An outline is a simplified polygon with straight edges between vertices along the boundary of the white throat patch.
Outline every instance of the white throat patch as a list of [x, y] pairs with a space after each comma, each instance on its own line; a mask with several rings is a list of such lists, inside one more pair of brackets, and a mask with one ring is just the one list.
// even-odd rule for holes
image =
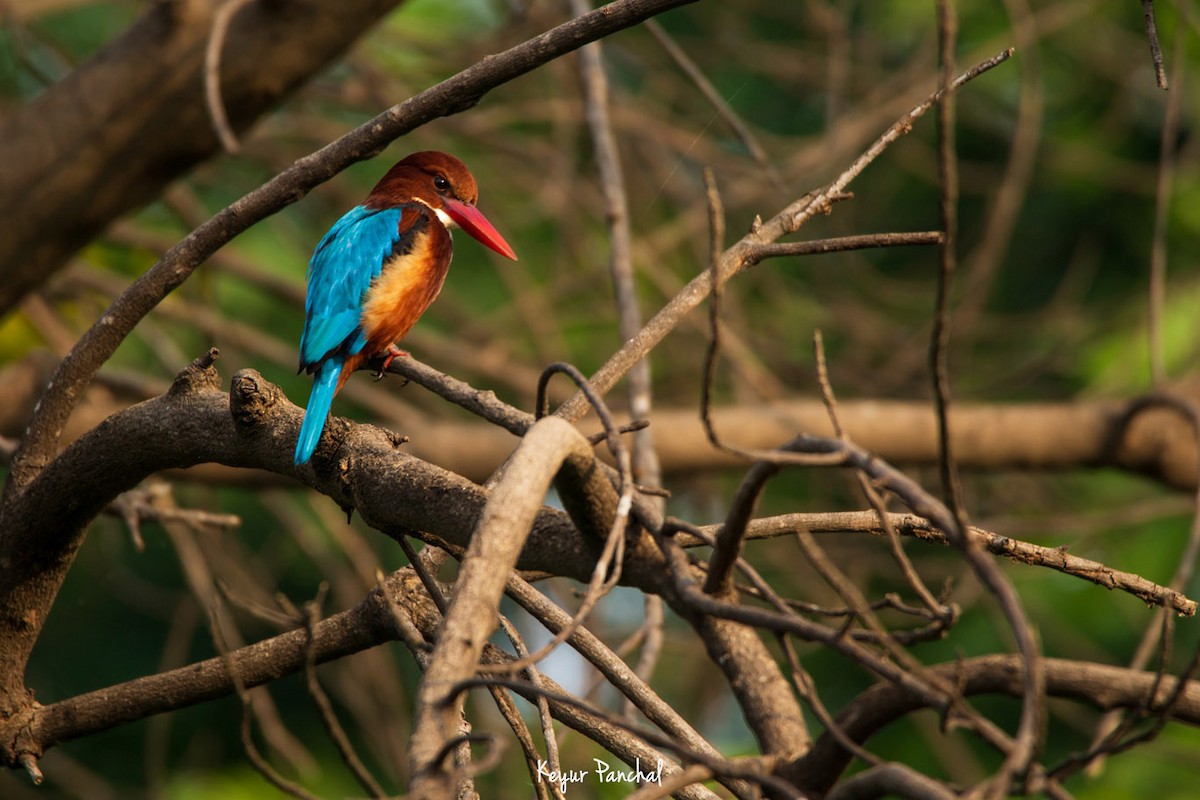
[[440, 222], [448, 229], [453, 229], [458, 227], [457, 223], [443, 210], [439, 208], [435, 209], [425, 201], [419, 198], [413, 198], [414, 201], [424, 205], [435, 213]]

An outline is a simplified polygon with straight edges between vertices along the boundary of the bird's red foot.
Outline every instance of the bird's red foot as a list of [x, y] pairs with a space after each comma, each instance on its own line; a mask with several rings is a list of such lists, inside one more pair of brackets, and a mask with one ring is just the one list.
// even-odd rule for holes
[[381, 367], [374, 376], [377, 381], [382, 379], [388, 367], [394, 358], [399, 357], [407, 357], [411, 356], [408, 352], [400, 349], [394, 344], [390, 344], [387, 352], [387, 356]]
[[400, 349], [394, 344], [390, 344], [388, 350], [388, 355], [382, 366], [381, 371], [386, 371], [392, 360], [397, 357], [409, 357], [410, 354], [406, 351]]

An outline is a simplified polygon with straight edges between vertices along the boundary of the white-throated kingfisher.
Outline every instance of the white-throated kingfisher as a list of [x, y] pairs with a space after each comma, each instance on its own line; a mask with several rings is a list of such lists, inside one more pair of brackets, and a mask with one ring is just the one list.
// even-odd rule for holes
[[461, 160], [442, 152], [424, 151], [407, 156], [388, 171], [363, 202], [339, 219], [320, 241], [309, 264], [305, 325], [300, 344], [299, 370], [315, 376], [295, 452], [296, 466], [309, 462], [328, 418], [334, 396], [354, 370], [370, 359], [387, 354], [385, 365], [402, 352], [395, 346], [440, 293], [453, 255], [450, 229], [457, 226], [495, 252], [515, 261], [515, 252], [475, 206], [479, 194], [474, 178]]

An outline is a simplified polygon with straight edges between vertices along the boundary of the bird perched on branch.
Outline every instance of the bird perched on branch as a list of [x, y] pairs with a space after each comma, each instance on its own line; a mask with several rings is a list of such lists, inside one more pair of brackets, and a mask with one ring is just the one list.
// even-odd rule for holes
[[460, 160], [445, 153], [430, 151], [411, 154], [390, 169], [362, 202], [337, 221], [319, 243], [309, 264], [305, 325], [300, 344], [299, 370], [315, 376], [294, 456], [296, 465], [306, 464], [314, 452], [330, 411], [332, 400], [353, 371], [376, 356], [388, 355], [383, 368], [395, 357], [405, 354], [396, 346], [441, 291], [452, 257], [451, 228], [459, 227], [491, 250], [515, 261], [515, 252], [475, 206], [478, 195], [475, 179]]

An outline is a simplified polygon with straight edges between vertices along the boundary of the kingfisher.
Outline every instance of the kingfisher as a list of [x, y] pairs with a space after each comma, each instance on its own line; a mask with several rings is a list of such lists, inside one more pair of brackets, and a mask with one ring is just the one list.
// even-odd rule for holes
[[308, 266], [305, 327], [300, 342], [299, 369], [315, 377], [294, 455], [296, 466], [309, 462], [324, 429], [334, 397], [352, 373], [370, 359], [386, 355], [384, 370], [394, 357], [407, 355], [396, 346], [440, 292], [452, 258], [451, 228], [460, 227], [484, 246], [514, 261], [516, 253], [476, 207], [478, 191], [475, 179], [461, 160], [443, 152], [425, 151], [412, 154], [395, 164], [374, 187], [363, 203], [342, 216], [319, 242]]

